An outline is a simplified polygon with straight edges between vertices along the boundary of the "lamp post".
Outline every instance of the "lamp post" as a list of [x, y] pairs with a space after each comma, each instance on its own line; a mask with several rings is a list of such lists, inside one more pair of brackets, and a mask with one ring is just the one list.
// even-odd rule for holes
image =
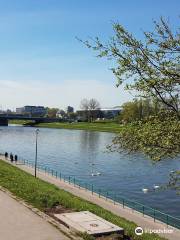
[[39, 129], [37, 129], [35, 130], [36, 138], [36, 147], [35, 160], [35, 179], [36, 177], [37, 173], [36, 175], [37, 169], [37, 143], [38, 137]]

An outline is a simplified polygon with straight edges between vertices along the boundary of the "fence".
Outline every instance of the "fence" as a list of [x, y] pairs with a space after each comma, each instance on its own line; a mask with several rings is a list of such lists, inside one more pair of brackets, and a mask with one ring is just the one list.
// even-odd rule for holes
[[[44, 165], [40, 163], [36, 166], [38, 171], [42, 171], [45, 173], [70, 184], [73, 184], [74, 186], [82, 189], [82, 188], [86, 191], [90, 191], [92, 195], [95, 194], [100, 198], [104, 198], [105, 200], [110, 201], [115, 205], [119, 205], [119, 206], [124, 208], [127, 207], [133, 210], [140, 212], [144, 216], [146, 215], [152, 217], [154, 222], [157, 220], [159, 220], [163, 222], [168, 226], [172, 226], [176, 228], [180, 229], [180, 219], [164, 213], [160, 211], [147, 206], [142, 204], [141, 203], [130, 200], [121, 196], [120, 195], [120, 194], [98, 188], [92, 184], [85, 183], [72, 176], [68, 176], [49, 167]], [[35, 167], [34, 163], [30, 161], [21, 158], [18, 162], [22, 162], [21, 163], [33, 168]]]

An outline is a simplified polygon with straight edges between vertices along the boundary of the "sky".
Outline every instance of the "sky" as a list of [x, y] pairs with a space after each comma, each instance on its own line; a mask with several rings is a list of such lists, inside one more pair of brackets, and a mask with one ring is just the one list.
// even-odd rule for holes
[[131, 100], [133, 95], [123, 90], [123, 87], [116, 88], [116, 80], [110, 69], [113, 65], [113, 62], [97, 58], [95, 52], [87, 48], [76, 39], [76, 37], [85, 40], [91, 37], [99, 36], [102, 41], [106, 41], [113, 34], [112, 27], [112, 22], [118, 22], [124, 26], [138, 38], [142, 38], [142, 30], [152, 30], [153, 26], [152, 21], [162, 16], [168, 18], [172, 26], [177, 26], [179, 21], [178, 17], [180, 14], [180, 0], [135, 0], [68, 0], [0, 0], [0, 109], [13, 109], [26, 105], [41, 105], [51, 107], [65, 108], [68, 104], [78, 110], [82, 98], [96, 98], [102, 107], [107, 107], [118, 106], [127, 101]]

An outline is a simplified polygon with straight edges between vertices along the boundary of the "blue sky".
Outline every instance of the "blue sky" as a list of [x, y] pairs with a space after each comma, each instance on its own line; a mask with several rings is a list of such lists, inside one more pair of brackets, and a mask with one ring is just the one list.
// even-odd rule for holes
[[81, 98], [97, 98], [102, 106], [107, 107], [119, 105], [133, 97], [130, 94], [124, 91], [122, 87], [118, 89], [115, 86], [116, 81], [112, 73], [109, 69], [113, 63], [95, 57], [95, 53], [85, 47], [75, 39], [76, 36], [83, 39], [90, 37], [98, 36], [103, 40], [107, 40], [112, 34], [111, 22], [117, 21], [123, 25], [130, 31], [140, 38], [142, 37], [142, 30], [152, 30], [152, 20], [157, 19], [161, 16], [168, 17], [173, 27], [177, 26], [180, 6], [180, 1], [176, 0], [168, 1], [170, 0], [135, 0], [124, 1], [118, 0], [75, 0], [11, 0], [0, 1], [0, 87], [1, 91], [0, 98], [0, 108], [12, 108], [29, 104], [42, 105], [63, 108], [70, 104], [78, 109]]

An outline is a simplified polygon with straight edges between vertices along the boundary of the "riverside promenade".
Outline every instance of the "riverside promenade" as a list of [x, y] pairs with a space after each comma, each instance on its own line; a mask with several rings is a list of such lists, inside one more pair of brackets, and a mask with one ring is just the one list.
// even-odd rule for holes
[[33, 212], [25, 206], [14, 199], [6, 193], [0, 190], [0, 239], [5, 240], [53, 240], [70, 240], [68, 238], [52, 225], [42, 218]]
[[[130, 221], [131, 221], [135, 222], [138, 226], [142, 227], [144, 231], [149, 230], [156, 230], [160, 231], [159, 235], [163, 237], [171, 240], [175, 240], [180, 239], [180, 230], [170, 226], [168, 226], [164, 223], [157, 220], [156, 219], [155, 223], [153, 218], [145, 215], [143, 217], [143, 214], [127, 207], [123, 208], [123, 206], [116, 202], [115, 205], [113, 200], [107, 199], [104, 197], [99, 198], [99, 195], [83, 188], [73, 184], [73, 183], [69, 184], [69, 182], [65, 181], [47, 174], [43, 171], [41, 170], [37, 172], [37, 177], [43, 180], [53, 184], [60, 188], [77, 196], [81, 198], [89, 201], [102, 207], [107, 210], [111, 211], [113, 213]], [[2, 156], [0, 156], [1, 159], [33, 175], [34, 175], [34, 170], [33, 168], [26, 165], [20, 164], [15, 165], [15, 164], [8, 161]]]

